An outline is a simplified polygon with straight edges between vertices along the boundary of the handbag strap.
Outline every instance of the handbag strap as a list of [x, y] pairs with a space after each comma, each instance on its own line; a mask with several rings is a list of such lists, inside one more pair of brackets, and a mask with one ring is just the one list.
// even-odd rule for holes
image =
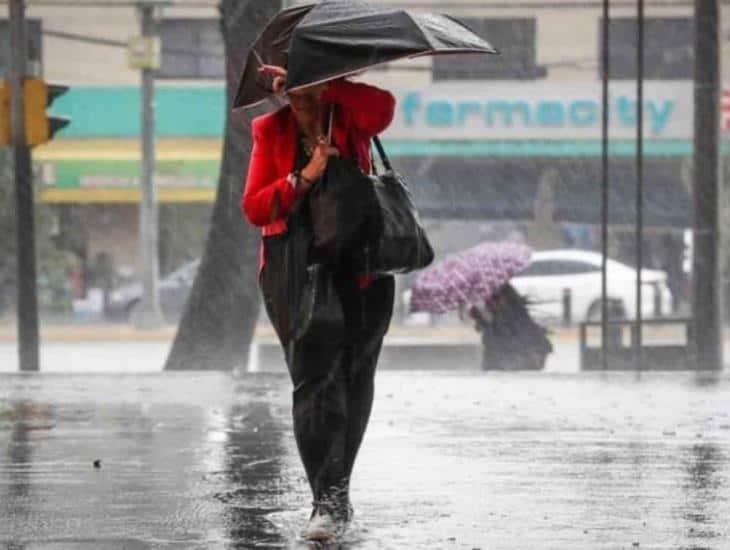
[[387, 171], [392, 171], [392, 166], [388, 157], [386, 153], [378, 136], [373, 136], [372, 140], [377, 150], [384, 168]]
[[[382, 164], [386, 171], [392, 171], [392, 166], [379, 138], [376, 134], [372, 139], [373, 144], [374, 143], [380, 157]], [[328, 126], [327, 135], [327, 142], [330, 146], [332, 143], [332, 136], [334, 112], [334, 105], [330, 105]], [[371, 152], [370, 156], [371, 164], [374, 173], [377, 174], [377, 170], [375, 166], [374, 160]]]

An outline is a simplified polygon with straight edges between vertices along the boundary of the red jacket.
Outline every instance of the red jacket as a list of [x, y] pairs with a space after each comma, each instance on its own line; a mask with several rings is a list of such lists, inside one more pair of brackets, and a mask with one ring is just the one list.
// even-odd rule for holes
[[[241, 205], [244, 215], [252, 224], [262, 227], [263, 236], [280, 234], [286, 230], [286, 219], [295, 201], [295, 191], [286, 178], [294, 169], [296, 150], [296, 124], [294, 116], [289, 106], [285, 106], [276, 112], [258, 117], [252, 121], [253, 147]], [[332, 82], [322, 96], [322, 101], [341, 106], [335, 112], [332, 133], [332, 142], [344, 157], [357, 159], [364, 171], [370, 171], [370, 160], [369, 151], [371, 138], [386, 129], [393, 118], [395, 99], [389, 92], [364, 84], [341, 79]], [[272, 221], [274, 199], [278, 195], [280, 204], [278, 217]]]

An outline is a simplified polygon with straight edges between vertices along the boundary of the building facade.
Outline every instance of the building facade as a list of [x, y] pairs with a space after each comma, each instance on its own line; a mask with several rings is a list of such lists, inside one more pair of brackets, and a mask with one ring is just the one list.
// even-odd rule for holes
[[[601, 42], [601, 2], [476, 0], [445, 3], [401, 0], [386, 3], [419, 10], [448, 11], [491, 41], [503, 54], [498, 57], [423, 58], [391, 65], [362, 77], [394, 91], [399, 101], [393, 126], [382, 136], [395, 163], [412, 181], [413, 191], [425, 217], [446, 226], [454, 220], [481, 223], [505, 220], [524, 228], [525, 238], [537, 247], [596, 244], [594, 226], [600, 220]], [[135, 271], [140, 158], [139, 73], [128, 67], [126, 41], [140, 32], [135, 7], [108, 0], [93, 7], [59, 3], [30, 4], [32, 69], [49, 80], [71, 85], [71, 90], [54, 104], [54, 112], [72, 117], [72, 123], [56, 140], [35, 150], [41, 201], [75, 213], [64, 217], [86, 225], [87, 259], [108, 251], [120, 271]], [[163, 271], [198, 251], [205, 231], [182, 227], [187, 220], [204, 225], [217, 182], [224, 119], [223, 58], [215, 1], [181, 0], [159, 12], [163, 63], [156, 83], [157, 184], [163, 210], [169, 260]], [[646, 217], [648, 232], [676, 234], [691, 224], [693, 2], [646, 1], [645, 145]], [[610, 212], [617, 236], [634, 221], [636, 97], [635, 2], [621, 0], [612, 1], [610, 121]], [[727, 75], [730, 46], [728, 8], [722, 5], [722, 71]], [[7, 44], [7, 25], [0, 24], [0, 43]], [[0, 4], [0, 22], [7, 17], [6, 6]], [[0, 56], [0, 71], [7, 55]]]

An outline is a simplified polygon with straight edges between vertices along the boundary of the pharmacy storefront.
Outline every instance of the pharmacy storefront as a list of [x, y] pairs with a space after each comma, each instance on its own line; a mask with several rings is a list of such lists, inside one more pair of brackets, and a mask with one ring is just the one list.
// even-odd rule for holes
[[[599, 220], [601, 132], [600, 84], [549, 84], [530, 82], [462, 82], [435, 84], [424, 89], [396, 89], [397, 109], [391, 128], [382, 136], [396, 166], [410, 178], [414, 195], [426, 218], [532, 220], [538, 209], [556, 221], [595, 223]], [[62, 137], [36, 151], [43, 202], [87, 207], [91, 249], [109, 246], [114, 241], [119, 262], [132, 262], [136, 248], [136, 205], [139, 201], [139, 93], [137, 88], [74, 87], [54, 104], [54, 111], [73, 118]], [[224, 121], [224, 94], [221, 86], [184, 87], [157, 86], [157, 182], [160, 204], [206, 209], [215, 197]], [[690, 223], [689, 167], [692, 127], [692, 86], [689, 81], [646, 82], [645, 93], [645, 141], [646, 223], [658, 227], [683, 227]], [[632, 223], [635, 176], [634, 168], [636, 112], [634, 83], [615, 83], [610, 91], [610, 211], [613, 224]]]
[[[72, 226], [67, 232], [81, 236], [84, 262], [92, 266], [99, 254], [111, 255], [115, 271], [132, 277], [137, 269], [139, 184], [140, 162], [139, 89], [124, 87], [73, 87], [54, 103], [54, 112], [71, 117], [72, 122], [60, 138], [34, 151], [41, 202], [57, 205], [62, 233], [64, 223]], [[223, 92], [221, 87], [174, 88], [159, 86], [156, 95], [157, 126], [156, 131], [156, 166], [155, 181], [160, 208], [160, 244], [162, 273], [167, 272], [199, 254], [216, 189], [222, 144], [221, 135], [224, 121]]]
[[[423, 210], [432, 216], [532, 220], [536, 203], [550, 202], [555, 221], [594, 223], [600, 219], [601, 102], [599, 84], [546, 85], [500, 82], [496, 83], [444, 84], [421, 91], [410, 90], [400, 93], [398, 116], [387, 136], [391, 151], [399, 157], [399, 164], [421, 184], [413, 187]], [[689, 222], [688, 161], [691, 156], [692, 110], [692, 90], [690, 82], [646, 82], [644, 110], [644, 140], [647, 224], [679, 226]], [[612, 223], [630, 223], [633, 218], [633, 198], [636, 180], [634, 164], [636, 125], [635, 86], [631, 83], [612, 84], [610, 95], [610, 206]]]

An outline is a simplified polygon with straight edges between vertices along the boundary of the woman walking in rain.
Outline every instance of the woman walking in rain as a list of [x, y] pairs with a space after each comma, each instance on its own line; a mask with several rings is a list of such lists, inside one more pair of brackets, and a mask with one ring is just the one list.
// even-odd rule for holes
[[528, 302], [525, 297], [521, 296], [511, 284], [507, 283], [501, 287], [495, 295], [484, 301], [484, 307], [470, 306], [468, 313], [475, 323], [476, 330], [480, 332], [483, 347], [482, 370], [539, 370], [544, 368], [547, 355], [554, 351], [547, 335], [547, 330], [535, 322], [528, 309]]
[[[329, 334], [322, 332], [305, 336], [292, 348], [292, 340], [297, 331], [287, 296], [287, 255], [286, 239], [290, 215], [307, 204], [309, 193], [324, 173], [330, 158], [337, 155], [355, 161], [366, 174], [370, 169], [370, 139], [386, 129], [393, 117], [395, 100], [389, 92], [364, 84], [338, 79], [327, 83], [313, 85], [287, 93], [289, 104], [276, 112], [255, 118], [252, 125], [254, 143], [242, 203], [243, 212], [251, 223], [262, 228], [263, 241], [262, 264], [259, 280], [267, 313], [286, 353], [289, 373], [293, 383], [293, 421], [295, 438], [313, 496], [312, 515], [301, 536], [311, 541], [330, 541], [339, 535], [353, 516], [349, 496], [349, 485], [355, 459], [366, 429], [372, 406], [376, 365], [384, 336], [389, 326], [394, 302], [394, 281], [392, 276], [362, 277], [344, 264], [331, 277], [341, 305], [343, 321]], [[273, 89], [278, 93], [285, 88], [287, 72], [281, 67], [264, 65], [258, 70], [273, 77]]]

